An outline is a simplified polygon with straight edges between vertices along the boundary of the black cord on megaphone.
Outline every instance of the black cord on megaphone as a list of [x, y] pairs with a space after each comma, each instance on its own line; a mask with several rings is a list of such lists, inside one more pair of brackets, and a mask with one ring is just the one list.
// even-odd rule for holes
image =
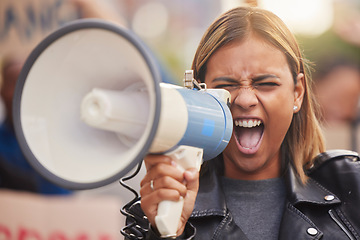
[[[147, 230], [144, 229], [137, 225], [135, 220], [131, 222], [131, 219], [135, 219], [135, 216], [128, 212], [129, 208], [136, 202], [139, 201], [139, 196], [136, 190], [135, 190], [125, 183], [125, 181], [127, 181], [133, 178], [140, 172], [142, 164], [142, 162], [140, 162], [137, 167], [134, 173], [129, 176], [121, 178], [119, 182], [122, 186], [132, 192], [135, 196], [134, 198], [120, 209], [120, 211], [126, 218], [130, 223], [121, 229], [121, 234], [129, 239], [145, 239], [146, 234]], [[127, 231], [128, 229], [132, 229], [132, 233], [128, 233]], [[134, 234], [134, 228], [137, 229], [136, 234]]]

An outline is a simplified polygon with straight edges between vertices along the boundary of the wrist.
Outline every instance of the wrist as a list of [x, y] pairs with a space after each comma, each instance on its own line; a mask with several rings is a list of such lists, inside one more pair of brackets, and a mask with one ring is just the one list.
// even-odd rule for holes
[[157, 227], [153, 227], [150, 223], [149, 225], [149, 228], [148, 235], [146, 239], [151, 240], [149, 239], [158, 240], [168, 239], [171, 240], [189, 240], [194, 238], [196, 231], [196, 230], [193, 226], [193, 225], [188, 222], [187, 222], [185, 226], [183, 227], [183, 231], [180, 232], [182, 232], [179, 236], [175, 237], [168, 237], [162, 238], [156, 228]]

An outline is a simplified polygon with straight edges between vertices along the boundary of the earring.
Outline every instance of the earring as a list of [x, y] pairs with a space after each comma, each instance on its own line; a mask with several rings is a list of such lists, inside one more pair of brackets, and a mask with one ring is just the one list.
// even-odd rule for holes
[[298, 108], [298, 106], [294, 106], [293, 109], [295, 112]]

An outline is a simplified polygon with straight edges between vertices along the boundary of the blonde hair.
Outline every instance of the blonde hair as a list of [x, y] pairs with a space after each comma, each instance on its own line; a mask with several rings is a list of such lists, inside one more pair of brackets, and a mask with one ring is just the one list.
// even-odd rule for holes
[[304, 166], [310, 166], [314, 157], [325, 150], [324, 141], [320, 126], [316, 116], [319, 109], [312, 93], [312, 82], [307, 64], [302, 55], [297, 42], [294, 36], [282, 21], [276, 15], [269, 11], [255, 7], [238, 7], [223, 14], [212, 23], [205, 33], [197, 49], [192, 66], [195, 78], [200, 82], [204, 82], [206, 71], [206, 65], [209, 59], [215, 51], [229, 43], [236, 41], [242, 41], [251, 34], [255, 34], [282, 51], [285, 55], [291, 71], [295, 84], [299, 73], [304, 73], [305, 90], [303, 102], [302, 106], [299, 112], [295, 114], [281, 147], [282, 155], [284, 159], [289, 159], [303, 183], [305, 183], [307, 178], [305, 173]]

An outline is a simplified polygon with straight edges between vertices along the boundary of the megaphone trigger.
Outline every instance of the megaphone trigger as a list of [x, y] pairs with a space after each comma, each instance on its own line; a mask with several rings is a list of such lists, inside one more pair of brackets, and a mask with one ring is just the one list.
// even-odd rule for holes
[[198, 170], [198, 172], [203, 161], [203, 149], [201, 148], [181, 145], [174, 150], [165, 154], [165, 155], [169, 156], [177, 163], [177, 167], [180, 171], [184, 172], [186, 170], [190, 168], [194, 168]]

